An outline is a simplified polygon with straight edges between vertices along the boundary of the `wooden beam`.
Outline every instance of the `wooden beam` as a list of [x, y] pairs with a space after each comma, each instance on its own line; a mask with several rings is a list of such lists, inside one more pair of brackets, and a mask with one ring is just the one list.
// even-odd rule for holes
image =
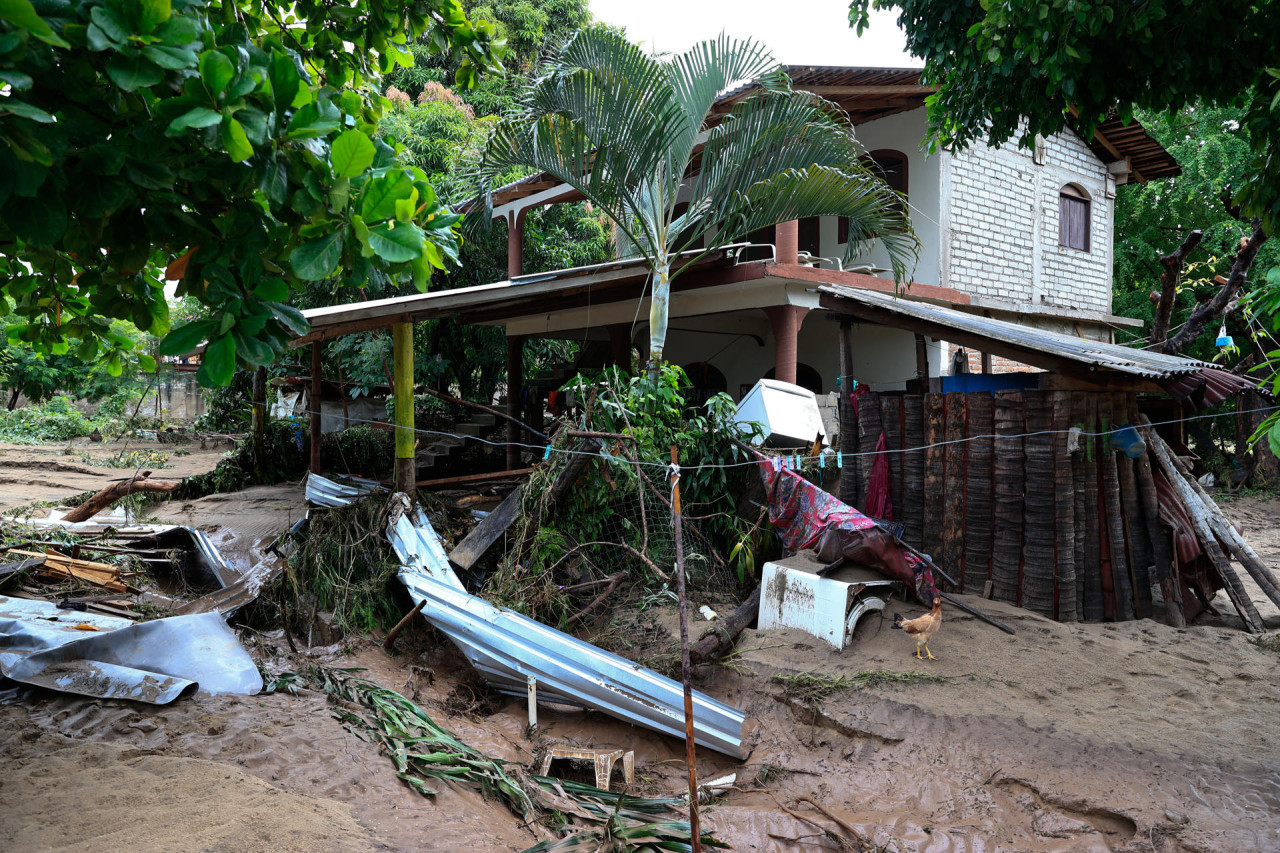
[[393, 347], [395, 446], [396, 455], [395, 476], [396, 491], [409, 494], [413, 492], [416, 475], [414, 401], [413, 393], [414, 377], [412, 323], [398, 323], [393, 326]]
[[1122, 154], [1099, 129], [1095, 129], [1094, 136], [1104, 148], [1110, 154], [1117, 160], [1125, 160], [1130, 162], [1130, 170], [1134, 177], [1140, 182], [1146, 183], [1146, 179], [1138, 169], [1133, 165], [1129, 158]]
[[430, 490], [451, 488], [455, 486], [509, 479], [528, 475], [535, 469], [531, 468], [521, 468], [519, 469], [505, 470], [452, 477], [417, 481], [415, 485], [420, 490]]

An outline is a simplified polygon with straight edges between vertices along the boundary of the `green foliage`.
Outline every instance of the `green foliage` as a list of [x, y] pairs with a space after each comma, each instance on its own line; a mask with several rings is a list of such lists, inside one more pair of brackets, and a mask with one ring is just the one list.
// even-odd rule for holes
[[109, 355], [87, 364], [83, 359], [61, 347], [61, 352], [44, 352], [21, 338], [21, 330], [26, 327], [19, 317], [13, 314], [0, 318], [0, 325], [18, 332], [10, 337], [0, 359], [0, 387], [9, 391], [11, 400], [16, 403], [16, 393], [33, 402], [40, 402], [60, 391], [74, 393], [77, 398], [93, 401], [130, 389], [140, 391], [143, 381], [138, 374], [155, 372], [156, 363], [147, 351], [155, 342], [126, 321], [114, 321], [105, 331], [116, 348]]
[[1243, 184], [1237, 187], [1246, 215], [1261, 217], [1268, 234], [1280, 223], [1280, 112], [1280, 73], [1272, 67], [1280, 34], [1280, 17], [1272, 3], [1232, 0], [1212, 4], [1175, 0], [1135, 3], [1050, 0], [1036, 3], [994, 0], [852, 0], [849, 19], [861, 31], [868, 23], [868, 9], [897, 7], [910, 51], [925, 60], [925, 80], [941, 87], [929, 100], [929, 123], [934, 145], [962, 147], [985, 138], [995, 144], [1014, 137], [1029, 148], [1037, 134], [1046, 136], [1070, 126], [1089, 139], [1098, 124], [1117, 114], [1127, 120], [1138, 111], [1184, 110], [1194, 104], [1242, 107], [1252, 143]]
[[[125, 346], [111, 334], [110, 318], [126, 319], [163, 340], [161, 354], [179, 354], [208, 341], [199, 377], [206, 385], [229, 383], [236, 367], [270, 363], [307, 324], [290, 303], [291, 291], [307, 281], [338, 276], [345, 285], [362, 285], [377, 271], [424, 289], [432, 270], [458, 258], [457, 218], [443, 206], [421, 168], [403, 165], [375, 131], [383, 101], [359, 88], [409, 58], [404, 45], [424, 35], [433, 51], [466, 57], [456, 65], [458, 85], [473, 85], [478, 67], [496, 71], [500, 42], [491, 23], [468, 21], [458, 0], [376, 3], [360, 0], [337, 9], [315, 0], [282, 5], [229, 1], [140, 4], [117, 0], [71, 0], [35, 11], [28, 0], [11, 0], [12, 11], [0, 25], [0, 76], [10, 89], [0, 111], [0, 287], [23, 320], [8, 332], [46, 354], [61, 354], [74, 345], [81, 360], [112, 359]], [[211, 316], [172, 329], [162, 278], [179, 281], [178, 295], [196, 297]]]
[[327, 433], [322, 438], [321, 459], [326, 471], [336, 471], [373, 479], [383, 478], [391, 473], [395, 458], [393, 433], [388, 430], [378, 430], [369, 426], [357, 425], [338, 432]]
[[[262, 485], [300, 479], [306, 471], [309, 460], [309, 442], [307, 433], [299, 423], [289, 419], [268, 421], [266, 428]], [[222, 460], [212, 471], [186, 478], [173, 496], [181, 500], [190, 500], [212, 494], [238, 491], [254, 484], [252, 450], [250, 443], [242, 443], [229, 457]]]
[[[653, 273], [650, 325], [650, 358], [660, 364], [666, 336], [670, 282], [681, 270], [671, 266], [672, 256], [712, 236], [720, 245], [743, 237], [755, 229], [810, 215], [845, 215], [850, 223], [849, 257], [856, 255], [868, 240], [879, 239], [886, 247], [897, 281], [906, 280], [919, 248], [897, 197], [886, 184], [860, 164], [861, 151], [837, 107], [810, 94], [793, 91], [781, 68], [760, 44], [721, 37], [669, 58], [651, 57], [616, 32], [590, 26], [552, 53], [522, 96], [518, 110], [502, 120], [490, 136], [475, 176], [481, 189], [493, 189], [518, 167], [539, 170], [581, 192], [625, 237], [627, 251], [645, 259]], [[743, 80], [759, 81], [760, 89], [735, 104], [723, 120], [709, 127], [712, 110], [722, 92]], [[683, 191], [689, 207], [677, 215], [677, 201]], [[686, 180], [696, 162], [698, 174]]]
[[296, 614], [308, 614], [318, 609], [332, 613], [336, 625], [346, 633], [367, 634], [378, 628], [390, 629], [402, 615], [394, 597], [399, 562], [381, 531], [385, 530], [388, 502], [371, 498], [345, 507], [313, 513], [299, 547], [290, 556], [289, 591], [296, 601], [288, 610]]
[[227, 433], [242, 433], [248, 431], [252, 401], [252, 371], [242, 370], [236, 372], [230, 381], [223, 386], [211, 389], [204, 394], [206, 413], [195, 420], [193, 429], [204, 432]]
[[[1223, 199], [1243, 182], [1249, 159], [1250, 143], [1241, 108], [1198, 105], [1177, 111], [1137, 113], [1146, 128], [1179, 162], [1183, 174], [1172, 178], [1122, 186], [1118, 192], [1115, 219], [1114, 312], [1146, 321], [1144, 330], [1123, 334], [1147, 337], [1156, 307], [1150, 295], [1160, 290], [1160, 257], [1174, 251], [1192, 228], [1204, 231], [1204, 238], [1186, 266], [1172, 317], [1176, 328], [1195, 306], [1220, 289], [1213, 278], [1228, 275], [1240, 241], [1252, 231], [1228, 211]], [[1212, 325], [1184, 353], [1208, 361], [1219, 355], [1215, 344], [1217, 325]], [[1280, 260], [1280, 244], [1269, 240], [1259, 252], [1252, 269], [1264, 271]]]
[[71, 400], [64, 396], [55, 396], [40, 404], [26, 406], [12, 411], [0, 411], [0, 439], [11, 442], [28, 444], [44, 441], [63, 441], [90, 434], [99, 423], [88, 418], [74, 406]]

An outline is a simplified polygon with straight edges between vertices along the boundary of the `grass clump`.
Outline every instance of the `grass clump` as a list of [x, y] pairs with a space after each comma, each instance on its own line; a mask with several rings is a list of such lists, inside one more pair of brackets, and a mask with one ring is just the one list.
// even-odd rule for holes
[[294, 603], [288, 610], [301, 616], [318, 611], [332, 612], [335, 625], [346, 633], [367, 634], [375, 630], [393, 627], [403, 614], [394, 597], [394, 585], [399, 563], [384, 534], [390, 505], [388, 500], [371, 497], [346, 507], [313, 513], [300, 545], [291, 556], [288, 578]]
[[1280, 653], [1280, 634], [1265, 634], [1252, 638], [1252, 642], [1260, 649], [1266, 651], [1276, 653]]
[[783, 686], [783, 695], [791, 700], [799, 702], [820, 711], [822, 702], [834, 695], [854, 689], [863, 689], [895, 684], [942, 683], [948, 681], [944, 676], [912, 670], [903, 672], [879, 669], [859, 672], [855, 674], [834, 676], [821, 673], [807, 672], [773, 676], [770, 681]]

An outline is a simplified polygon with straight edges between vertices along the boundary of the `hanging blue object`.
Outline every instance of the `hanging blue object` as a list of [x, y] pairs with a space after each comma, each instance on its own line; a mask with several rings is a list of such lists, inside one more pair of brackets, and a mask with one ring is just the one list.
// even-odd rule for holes
[[1227, 333], [1225, 322], [1221, 326], [1216, 341], [1216, 346], [1220, 348], [1230, 348], [1234, 346], [1233, 337]]
[[1133, 425], [1124, 425], [1119, 427], [1110, 434], [1109, 439], [1111, 446], [1129, 458], [1134, 459], [1141, 457], [1146, 451], [1146, 443]]

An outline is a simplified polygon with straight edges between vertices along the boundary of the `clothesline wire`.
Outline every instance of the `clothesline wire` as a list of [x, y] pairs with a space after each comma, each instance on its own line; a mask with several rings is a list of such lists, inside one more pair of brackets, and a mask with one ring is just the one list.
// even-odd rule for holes
[[[994, 433], [941, 441], [913, 447], [888, 449], [881, 451], [833, 451], [825, 448], [820, 454], [792, 454], [787, 456], [801, 464], [808, 461], [846, 457], [857, 458], [875, 456], [881, 453], [905, 454], [986, 439], [1014, 440], [1054, 435], [1068, 435], [1074, 433], [1080, 437], [1089, 438], [1108, 436], [1118, 432], [1121, 427], [1092, 433], [1074, 428], [1063, 430], [1045, 430], [1011, 435]], [[603, 455], [600, 451], [582, 451], [514, 441], [493, 441], [472, 435], [462, 435], [436, 430], [395, 426], [386, 422], [352, 417], [343, 419], [350, 423], [381, 425], [394, 429], [408, 429], [415, 434], [474, 441], [497, 448], [516, 447], [543, 452], [543, 459], [549, 459], [551, 454], [595, 456]], [[1203, 414], [1151, 423], [1151, 427], [1171, 425], [1187, 421], [1202, 420], [1246, 414], [1272, 413], [1280, 410], [1280, 406], [1269, 406], [1250, 410]], [[679, 468], [704, 469], [729, 469], [757, 465], [760, 460], [750, 460], [744, 462], [683, 465]], [[609, 460], [618, 464], [667, 469], [672, 468], [669, 461], [656, 462], [632, 461], [612, 454], [605, 454]], [[304, 414], [315, 415], [316, 411], [308, 409]]]

